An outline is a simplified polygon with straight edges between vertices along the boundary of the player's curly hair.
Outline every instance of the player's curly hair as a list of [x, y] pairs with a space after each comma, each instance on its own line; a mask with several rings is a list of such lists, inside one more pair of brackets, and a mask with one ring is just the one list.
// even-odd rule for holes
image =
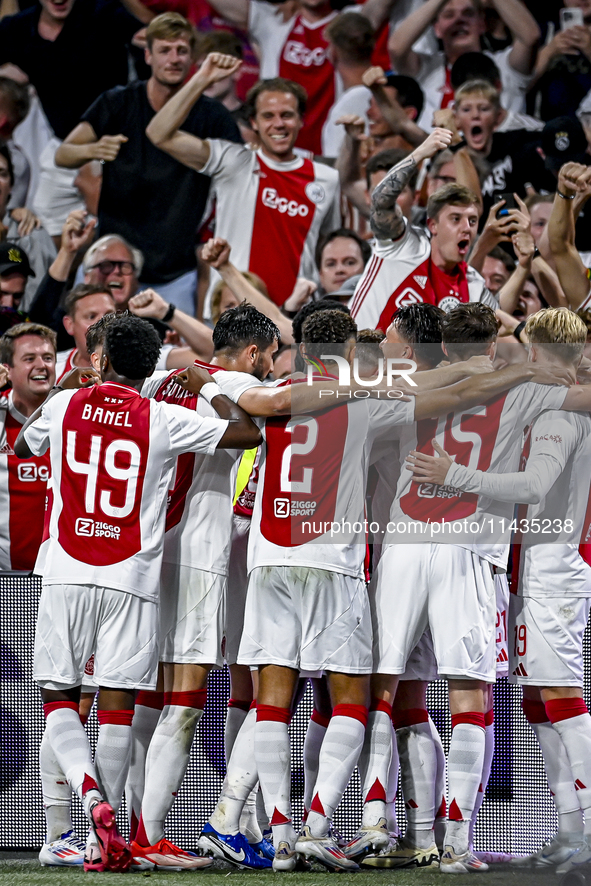
[[86, 336], [86, 346], [89, 355], [96, 351], [98, 347], [103, 345], [105, 340], [106, 330], [115, 320], [123, 316], [129, 316], [129, 311], [116, 313], [112, 312], [106, 314], [87, 329]]
[[255, 343], [262, 352], [280, 339], [280, 332], [276, 324], [252, 305], [244, 302], [240, 305], [226, 311], [221, 315], [213, 331], [212, 337], [214, 346], [214, 352], [223, 351], [235, 353]]
[[159, 356], [161, 348], [161, 343], [158, 334], [152, 325], [145, 320], [131, 315], [118, 316], [109, 323], [105, 332], [104, 352], [109, 358], [114, 371], [121, 377], [136, 381], [146, 378], [154, 372]]
[[302, 329], [302, 339], [305, 344], [339, 343], [343, 344], [352, 339], [357, 340], [357, 325], [350, 315], [342, 311], [322, 310], [314, 313], [304, 322]]

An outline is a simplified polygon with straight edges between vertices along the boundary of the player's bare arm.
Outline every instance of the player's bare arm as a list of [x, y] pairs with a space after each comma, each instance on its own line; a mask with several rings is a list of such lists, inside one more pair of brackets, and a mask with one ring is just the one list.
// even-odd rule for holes
[[229, 76], [239, 69], [242, 62], [234, 57], [217, 53], [210, 53], [199, 69], [180, 91], [170, 98], [162, 108], [152, 119], [146, 130], [146, 135], [155, 146], [168, 153], [180, 162], [198, 171], [202, 169], [209, 157], [210, 151], [208, 143], [196, 136], [179, 130], [197, 100], [210, 85]]
[[445, 149], [451, 142], [453, 136], [450, 130], [435, 128], [425, 141], [421, 144], [406, 158], [390, 170], [388, 174], [377, 186], [374, 190], [371, 197], [370, 224], [373, 232], [379, 240], [398, 239], [404, 232], [406, 223], [401, 210], [396, 201], [398, 197], [410, 179], [420, 162], [435, 155], [439, 151]]
[[76, 126], [56, 151], [55, 159], [56, 165], [68, 168], [78, 168], [92, 160], [98, 160], [104, 162], [113, 162], [117, 157], [122, 145], [129, 141], [125, 134], [105, 135], [98, 139], [93, 127], [88, 122], [84, 121]]
[[[220, 417], [229, 422], [228, 427], [218, 444], [217, 448], [228, 449], [250, 449], [258, 446], [262, 441], [260, 430], [251, 419], [247, 412], [224, 395], [221, 390], [217, 393], [210, 390], [207, 398]], [[179, 373], [175, 379], [180, 386], [198, 395], [206, 385], [217, 387], [211, 376], [207, 371], [195, 366], [191, 366]]]
[[27, 429], [32, 424], [40, 417], [43, 408], [51, 398], [57, 395], [64, 390], [72, 390], [84, 387], [89, 387], [95, 384], [100, 384], [100, 375], [93, 369], [89, 367], [73, 369], [62, 378], [59, 384], [54, 386], [43, 403], [27, 420], [24, 424], [14, 444], [14, 451], [18, 458], [23, 459], [33, 457], [34, 455], [29, 448], [24, 436]]
[[540, 384], [571, 386], [573, 379], [569, 370], [541, 364], [521, 363], [509, 366], [499, 371], [473, 376], [449, 387], [427, 392], [420, 392], [416, 394], [415, 420], [443, 415], [447, 413], [471, 407], [482, 403], [523, 382], [530, 381]]

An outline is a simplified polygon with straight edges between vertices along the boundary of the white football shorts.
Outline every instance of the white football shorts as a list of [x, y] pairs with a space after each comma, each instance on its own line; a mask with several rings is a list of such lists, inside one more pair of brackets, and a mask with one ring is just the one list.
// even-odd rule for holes
[[507, 677], [509, 673], [508, 625], [509, 613], [509, 604], [510, 592], [506, 573], [499, 573], [494, 575], [496, 604], [496, 628], [495, 632], [496, 648], [496, 678]]
[[247, 561], [247, 549], [251, 519], [235, 515], [233, 523], [232, 539], [229, 563], [226, 602], [225, 647], [225, 660], [228, 665], [236, 664], [242, 634], [248, 584]]
[[560, 686], [583, 687], [584, 680], [583, 638], [589, 614], [591, 599], [583, 597], [524, 597], [512, 594], [510, 601], [510, 628], [512, 639], [510, 646], [510, 681], [518, 684], [547, 687]]
[[411, 653], [426, 629], [430, 628], [439, 676], [455, 676], [495, 682], [495, 591], [491, 564], [470, 550], [455, 545], [426, 543], [421, 545], [390, 544], [384, 551], [370, 588], [374, 642], [374, 669], [376, 673], [404, 674]]
[[73, 687], [89, 682], [85, 676], [85, 666], [94, 652], [94, 682], [99, 686], [117, 689], [135, 689], [155, 690], [158, 664], [158, 606], [156, 602], [117, 590], [89, 585], [52, 585], [42, 588], [36, 629], [34, 655], [34, 678], [43, 688], [59, 690]]
[[351, 674], [372, 674], [372, 650], [371, 621], [366, 586], [363, 579], [331, 571], [305, 566], [262, 566], [252, 570], [249, 579], [243, 634], [238, 658], [239, 664], [256, 665], [274, 664], [309, 672], [324, 671]]
[[439, 678], [436, 659], [430, 630], [428, 628], [422, 636], [417, 644], [411, 652], [406, 665], [406, 669], [400, 677], [400, 681], [412, 681], [431, 682]]
[[192, 664], [206, 664], [223, 667], [223, 644], [225, 613], [226, 576], [186, 566], [163, 562], [161, 577], [160, 620], [160, 660], [165, 663]]

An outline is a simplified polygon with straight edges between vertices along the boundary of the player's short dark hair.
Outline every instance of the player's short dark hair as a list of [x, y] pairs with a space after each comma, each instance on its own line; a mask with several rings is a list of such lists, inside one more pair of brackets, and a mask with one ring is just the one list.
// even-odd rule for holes
[[436, 220], [444, 207], [448, 205], [463, 206], [478, 205], [478, 198], [472, 190], [464, 186], [457, 183], [449, 183], [436, 190], [429, 199], [427, 205], [427, 218]]
[[424, 105], [424, 93], [422, 88], [416, 79], [407, 75], [389, 73], [386, 75], [387, 85], [396, 89], [398, 102], [403, 108], [412, 107], [416, 109], [417, 113], [417, 119], [421, 115]]
[[245, 109], [248, 115], [249, 120], [256, 116], [256, 106], [258, 98], [263, 92], [281, 92], [293, 95], [296, 99], [298, 112], [301, 118], [305, 115], [308, 97], [305, 89], [300, 84], [282, 77], [277, 77], [257, 82], [247, 93], [245, 104]]
[[302, 329], [303, 325], [309, 316], [318, 311], [341, 311], [347, 314], [351, 314], [348, 307], [335, 299], [332, 301], [329, 296], [318, 301], [313, 301], [306, 304], [297, 312], [292, 322], [292, 331], [295, 344], [302, 343]]
[[30, 108], [30, 97], [27, 85], [19, 83], [8, 77], [0, 76], [0, 94], [8, 104], [8, 114], [13, 125], [15, 126], [24, 120], [28, 113]]
[[239, 352], [250, 345], [254, 344], [262, 351], [267, 349], [276, 341], [280, 340], [280, 332], [275, 323], [252, 305], [244, 302], [240, 305], [223, 312], [215, 326], [212, 335], [214, 347], [214, 351]]
[[109, 296], [114, 300], [111, 290], [105, 285], [104, 286], [93, 284], [82, 283], [75, 286], [67, 295], [64, 302], [64, 310], [67, 316], [73, 319], [75, 315], [77, 303], [82, 299], [95, 294], [105, 294]]
[[352, 340], [356, 341], [357, 333], [357, 325], [349, 313], [328, 310], [321, 310], [310, 315], [304, 323], [302, 329], [302, 340], [305, 345], [306, 355], [322, 359], [322, 355], [327, 353], [326, 345], [330, 344], [330, 351], [338, 356], [344, 355], [345, 347]]
[[328, 244], [338, 238], [345, 238], [354, 240], [359, 247], [361, 254], [364, 266], [367, 264], [372, 253], [371, 247], [368, 241], [362, 239], [354, 230], [345, 228], [340, 228], [330, 232], [324, 237], [319, 239], [316, 247], [315, 258], [317, 268], [320, 269], [323, 251]]
[[221, 30], [213, 30], [199, 35], [195, 54], [197, 58], [205, 58], [209, 53], [216, 52], [232, 56], [241, 60], [244, 58], [244, 51], [242, 42], [237, 35], [227, 30], [219, 29]]
[[[407, 157], [411, 152], [401, 148], [391, 148], [380, 151], [369, 159], [365, 167], [367, 187], [371, 188], [371, 175], [383, 170], [387, 172]], [[415, 168], [406, 185], [414, 192], [416, 189], [418, 174], [418, 168]]]
[[10, 180], [11, 188], [14, 184], [14, 169], [12, 160], [10, 152], [7, 145], [0, 145], [0, 155], [4, 157], [7, 162], [7, 166]]
[[86, 336], [86, 346], [89, 355], [96, 351], [98, 347], [104, 344], [105, 337], [107, 328], [118, 318], [128, 314], [128, 311], [117, 313], [113, 312], [106, 314], [87, 329]]
[[468, 52], [461, 55], [454, 63], [451, 68], [450, 77], [452, 87], [455, 91], [467, 81], [476, 80], [485, 80], [496, 87], [501, 80], [499, 68], [491, 57], [482, 52]]
[[442, 322], [442, 339], [450, 356], [456, 356], [467, 359], [471, 356], [484, 354], [489, 344], [496, 339], [498, 330], [498, 322], [494, 311], [487, 305], [477, 302], [461, 304], [445, 315]]
[[357, 344], [379, 344], [384, 338], [384, 333], [378, 329], [373, 329], [365, 328], [367, 329], [358, 330], [357, 335]]
[[55, 331], [41, 324], [24, 322], [17, 324], [6, 330], [0, 338], [0, 362], [12, 367], [14, 358], [14, 344], [16, 340], [27, 335], [32, 335], [37, 336], [49, 342], [52, 346], [55, 354], [57, 345], [57, 336]]
[[343, 61], [352, 64], [371, 64], [371, 59], [375, 44], [375, 30], [367, 17], [356, 12], [343, 12], [332, 20], [325, 31], [325, 36], [338, 49]]
[[148, 321], [130, 314], [123, 314], [115, 318], [106, 328], [102, 352], [108, 356], [113, 369], [119, 376], [134, 381], [144, 379], [153, 373], [159, 357], [161, 348], [161, 341], [155, 329]]
[[419, 358], [431, 366], [436, 366], [444, 357], [441, 347], [442, 337], [442, 326], [445, 316], [445, 312], [435, 305], [422, 303], [403, 306], [395, 313], [392, 321], [397, 331], [402, 338], [411, 345]]
[[509, 253], [499, 245], [497, 245], [491, 249], [487, 256], [502, 262], [507, 271], [512, 274], [515, 269], [516, 265], [515, 261]]

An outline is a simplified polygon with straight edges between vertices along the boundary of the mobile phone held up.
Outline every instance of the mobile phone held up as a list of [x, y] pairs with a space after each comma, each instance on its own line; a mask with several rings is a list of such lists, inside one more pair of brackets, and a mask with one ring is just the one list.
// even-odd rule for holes
[[559, 12], [560, 28], [563, 31], [576, 26], [581, 26], [584, 24], [583, 11], [581, 8], [561, 8]]
[[494, 195], [494, 201], [495, 203], [501, 200], [505, 201], [504, 205], [498, 210], [495, 217], [500, 218], [505, 217], [510, 209], [519, 209], [513, 193], [501, 193]]

